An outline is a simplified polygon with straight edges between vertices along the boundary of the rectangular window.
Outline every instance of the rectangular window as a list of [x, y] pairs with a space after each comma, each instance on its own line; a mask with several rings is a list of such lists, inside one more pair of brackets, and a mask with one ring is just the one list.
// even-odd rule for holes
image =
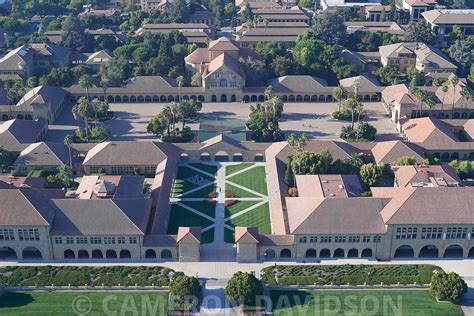
[[104, 244], [115, 244], [116, 242], [115, 243], [115, 238], [113, 237], [104, 237]]
[[345, 243], [346, 241], [346, 237], [344, 236], [336, 236], [335, 239], [335, 243]]
[[76, 239], [76, 243], [79, 244], [88, 244], [88, 242], [87, 237], [77, 237]]
[[443, 230], [442, 227], [423, 227], [421, 233], [421, 239], [442, 239], [442, 234]]
[[118, 244], [125, 244], [125, 237], [119, 237], [117, 238]]
[[307, 237], [305, 236], [299, 238], [299, 243], [306, 243], [307, 241]]
[[74, 244], [74, 237], [66, 237], [66, 243], [69, 244]]
[[374, 235], [373, 242], [376, 243], [380, 243], [381, 241], [381, 236], [380, 235], [376, 235], [375, 237]]
[[130, 237], [129, 239], [129, 243], [132, 244], [137, 244], [137, 237]]
[[0, 240], [8, 241], [15, 240], [14, 231], [13, 229], [0, 229]]
[[371, 237], [369, 236], [363, 236], [362, 238], [362, 242], [365, 243], [370, 243]]
[[310, 243], [317, 243], [317, 238], [318, 240], [317, 236], [310, 236]]
[[55, 243], [58, 244], [62, 244], [62, 238], [60, 237], [55, 237]]
[[447, 228], [446, 239], [467, 239], [467, 227], [449, 227]]
[[396, 239], [416, 239], [417, 237], [417, 228], [415, 227], [398, 227], [396, 233]]
[[90, 243], [93, 244], [100, 244], [102, 243], [102, 239], [99, 237], [90, 237]]
[[360, 241], [360, 236], [349, 236], [349, 243], [359, 243]]
[[19, 237], [19, 240], [24, 241], [22, 240], [27, 241], [40, 240], [39, 235], [39, 230], [37, 229], [19, 229], [18, 233]]
[[332, 237], [330, 236], [321, 236], [320, 238], [320, 242], [323, 243], [331, 243], [332, 241]]

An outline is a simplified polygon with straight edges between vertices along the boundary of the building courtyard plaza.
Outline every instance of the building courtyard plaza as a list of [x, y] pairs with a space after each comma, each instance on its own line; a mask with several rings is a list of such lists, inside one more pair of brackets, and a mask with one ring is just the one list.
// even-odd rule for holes
[[198, 163], [182, 163], [178, 166], [177, 173], [172, 192], [170, 218], [167, 231], [168, 234], [177, 234], [179, 227], [196, 226], [201, 226], [201, 260], [234, 261], [236, 256], [235, 245], [235, 226], [245, 227], [250, 226], [257, 227], [262, 234], [271, 234], [271, 227], [269, 210], [265, 163], [261, 162], [200, 162]]
[[[311, 138], [334, 140], [339, 138], [341, 127], [350, 123], [332, 119], [331, 114], [338, 109], [338, 102], [318, 103], [310, 103], [300, 102], [298, 103], [285, 103], [282, 118], [279, 124], [281, 129], [287, 134], [294, 133], [299, 134], [304, 132]], [[115, 115], [113, 119], [104, 123], [111, 128], [112, 134], [111, 139], [119, 141], [139, 140], [153, 140], [157, 138], [146, 130], [149, 121], [159, 113], [168, 103], [110, 103], [110, 109]], [[400, 139], [399, 134], [381, 102], [364, 102], [365, 120], [377, 128], [377, 141]], [[251, 103], [235, 102], [231, 103], [205, 102], [198, 119], [209, 120], [222, 120], [247, 119], [250, 112], [249, 107]], [[62, 142], [65, 136], [69, 134], [79, 126], [80, 122], [75, 120], [71, 112], [67, 108], [49, 129], [45, 141]], [[188, 125], [194, 131], [199, 131], [199, 120], [188, 122]]]

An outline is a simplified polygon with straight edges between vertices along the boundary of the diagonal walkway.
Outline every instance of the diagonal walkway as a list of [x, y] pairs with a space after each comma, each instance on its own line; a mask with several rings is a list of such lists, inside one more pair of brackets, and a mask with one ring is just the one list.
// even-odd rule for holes
[[251, 211], [256, 208], [268, 202], [264, 200], [251, 206], [237, 213], [233, 214], [230, 216], [224, 219], [226, 221], [240, 216]]

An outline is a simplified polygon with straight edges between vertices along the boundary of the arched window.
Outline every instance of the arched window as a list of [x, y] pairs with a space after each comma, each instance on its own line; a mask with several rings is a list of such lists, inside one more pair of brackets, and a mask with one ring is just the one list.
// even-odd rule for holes
[[145, 254], [145, 258], [149, 259], [153, 259], [156, 258], [156, 253], [153, 249], [149, 249], [147, 250], [146, 250]]
[[227, 80], [225, 79], [221, 79], [219, 85], [221, 87], [227, 87], [228, 85]]

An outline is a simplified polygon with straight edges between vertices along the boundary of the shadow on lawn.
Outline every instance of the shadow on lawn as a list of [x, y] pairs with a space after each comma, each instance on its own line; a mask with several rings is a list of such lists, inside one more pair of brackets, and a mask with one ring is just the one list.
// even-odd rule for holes
[[26, 293], [22, 293], [8, 292], [0, 296], [0, 313], [1, 315], [1, 310], [2, 308], [13, 307], [19, 307], [24, 306], [34, 301], [33, 297], [30, 294]]

